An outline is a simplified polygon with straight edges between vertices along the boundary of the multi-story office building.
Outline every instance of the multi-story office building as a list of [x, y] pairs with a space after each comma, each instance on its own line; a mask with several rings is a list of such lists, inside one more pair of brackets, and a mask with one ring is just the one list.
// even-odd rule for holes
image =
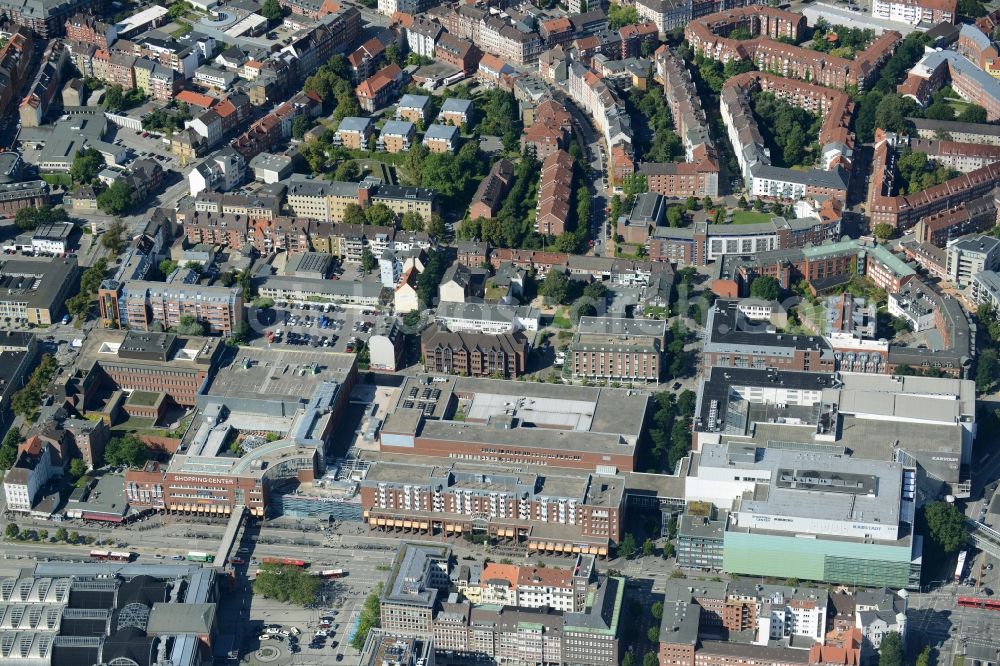
[[696, 455], [698, 472], [688, 477], [685, 489], [686, 499], [733, 507], [724, 536], [723, 571], [754, 576], [788, 576], [807, 580], [877, 586], [910, 587], [919, 585], [921, 554], [920, 541], [913, 534], [916, 470], [905, 470], [900, 464], [819, 452], [806, 447], [758, 448], [756, 444], [731, 441], [724, 444], [704, 444]]
[[50, 325], [56, 323], [64, 311], [64, 303], [77, 289], [78, 264], [75, 257], [38, 258], [18, 257], [0, 263], [0, 317], [36, 325]]
[[631, 319], [608, 317], [581, 317], [576, 334], [569, 348], [568, 363], [573, 378], [603, 381], [633, 381], [658, 383], [662, 372], [662, 363], [666, 334], [666, 323], [662, 320]]
[[649, 256], [656, 261], [667, 261], [690, 265], [703, 265], [723, 259], [729, 255], [743, 255], [766, 252], [771, 250], [800, 248], [810, 245], [820, 245], [825, 241], [839, 239], [842, 226], [840, 211], [829, 201], [820, 209], [818, 216], [809, 215], [790, 219], [776, 216], [768, 222], [740, 225], [712, 224], [697, 222], [687, 227], [669, 227], [665, 226], [654, 228], [646, 243], [649, 250]]
[[525, 373], [528, 348], [527, 339], [519, 332], [491, 334], [463, 332], [452, 332], [431, 326], [421, 337], [421, 350], [425, 371], [446, 374], [455, 374], [471, 377], [487, 377], [513, 379]]
[[408, 212], [416, 212], [428, 220], [436, 209], [436, 196], [434, 192], [425, 188], [381, 184], [366, 180], [360, 183], [334, 182], [294, 178], [282, 182], [288, 185], [286, 203], [294, 215], [327, 222], [339, 223], [343, 221], [345, 208], [350, 204], [358, 205], [363, 208], [382, 203], [401, 216]]
[[435, 653], [432, 641], [394, 635], [379, 629], [373, 629], [369, 632], [361, 652], [360, 666], [435, 666]]
[[914, 238], [917, 242], [930, 244], [938, 248], [945, 248], [951, 240], [974, 233], [987, 232], [996, 225], [997, 215], [997, 193], [995, 191], [982, 197], [961, 203], [951, 208], [920, 218], [914, 229]]
[[589, 470], [633, 470], [639, 435], [646, 421], [650, 395], [643, 391], [529, 383], [514, 383], [488, 379], [420, 375], [405, 379], [398, 399], [389, 412], [380, 433], [380, 449], [385, 452], [502, 463], [542, 464], [550, 467]]
[[540, 316], [539, 310], [528, 306], [495, 305], [482, 303], [441, 302], [436, 309], [434, 317], [436, 323], [453, 332], [475, 332], [494, 335], [518, 331], [537, 332], [539, 328]]
[[384, 631], [415, 638], [433, 639], [434, 649], [453, 658], [552, 664], [556, 665], [613, 666], [619, 663], [619, 636], [622, 626], [623, 578], [598, 577], [587, 585], [586, 606], [576, 613], [546, 608], [511, 607], [448, 599], [450, 547], [436, 543], [408, 542], [401, 545], [393, 564], [381, 600], [381, 624]]
[[947, 255], [946, 272], [949, 280], [960, 288], [965, 289], [972, 283], [975, 275], [984, 271], [996, 271], [1000, 266], [1000, 240], [991, 236], [973, 236], [952, 241], [946, 248]]
[[773, 332], [768, 326], [751, 320], [741, 313], [736, 300], [718, 300], [709, 312], [706, 327], [707, 335], [702, 360], [705, 368], [722, 367], [792, 370], [822, 372], [832, 372], [835, 368], [835, 359], [829, 343], [822, 336], [791, 335]]
[[464, 597], [477, 604], [496, 604], [501, 606], [529, 608], [549, 608], [564, 612], [581, 612], [585, 610], [589, 585], [595, 574], [595, 555], [577, 555], [574, 566], [568, 569], [487, 562], [476, 582], [459, 587]]
[[[354, 354], [324, 354], [323, 365], [317, 365], [309, 352], [287, 351], [284, 359], [294, 371], [275, 377], [266, 350], [241, 349], [232, 366], [223, 369], [212, 363], [213, 377], [201, 384], [196, 399], [198, 409], [178, 449], [167, 464], [151, 462], [142, 469], [127, 470], [125, 481], [128, 504], [189, 514], [225, 515], [244, 505], [253, 516], [272, 516], [289, 481], [310, 482], [323, 475], [328, 445], [347, 404], [357, 373]], [[232, 452], [229, 447], [234, 441], [241, 443]]]
[[176, 328], [184, 317], [192, 317], [206, 328], [207, 332], [228, 336], [234, 333], [244, 318], [242, 295], [239, 287], [206, 286], [197, 284], [197, 280], [189, 277], [192, 272], [187, 269], [180, 269], [165, 282], [130, 281], [117, 285], [103, 285], [99, 293], [101, 316], [107, 325], [149, 331], [155, 324], [167, 328]]
[[4, 475], [4, 492], [9, 510], [21, 513], [30, 512], [35, 503], [41, 489], [56, 472], [50, 445], [45, 442], [36, 442], [34, 446], [21, 447], [12, 466]]
[[988, 270], [977, 273], [974, 275], [969, 289], [971, 301], [978, 306], [983, 304], [990, 305], [996, 311], [1000, 311], [1000, 274], [992, 270]]
[[943, 23], [955, 23], [957, 16], [957, 0], [874, 0], [871, 6], [871, 13], [873, 17], [885, 20], [908, 24], [915, 26], [921, 23], [932, 25]]
[[930, 291], [921, 281], [913, 280], [898, 292], [888, 295], [888, 311], [890, 315], [903, 318], [907, 321], [914, 332], [921, 332], [935, 327], [936, 316], [939, 304], [934, 292]]
[[699, 581], [692, 585], [669, 581], [665, 593], [665, 611], [661, 621], [659, 650], [660, 664], [675, 666], [738, 666], [754, 664], [769, 664], [775, 666], [798, 666], [840, 663], [861, 663], [860, 632], [846, 640], [826, 636], [826, 624], [832, 612], [829, 593], [825, 589], [737, 582]]

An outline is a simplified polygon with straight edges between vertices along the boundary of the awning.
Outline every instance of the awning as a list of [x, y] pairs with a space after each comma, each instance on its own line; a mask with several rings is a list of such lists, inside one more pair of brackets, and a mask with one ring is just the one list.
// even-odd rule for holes
[[90, 520], [115, 523], [119, 523], [123, 522], [123, 517], [118, 515], [114, 515], [99, 513], [83, 512], [80, 517], [85, 520]]

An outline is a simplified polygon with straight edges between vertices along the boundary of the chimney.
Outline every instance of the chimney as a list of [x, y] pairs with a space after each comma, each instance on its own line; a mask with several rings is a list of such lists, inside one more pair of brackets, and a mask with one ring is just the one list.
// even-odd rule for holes
[[361, 182], [358, 187], [358, 204], [363, 208], [367, 208], [370, 203], [370, 190], [371, 184], [367, 182]]

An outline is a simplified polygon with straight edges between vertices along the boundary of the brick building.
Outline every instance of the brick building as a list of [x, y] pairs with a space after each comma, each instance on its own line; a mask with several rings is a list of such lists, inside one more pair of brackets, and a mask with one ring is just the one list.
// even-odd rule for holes
[[[459, 462], [440, 466], [376, 461], [361, 485], [361, 505], [366, 521], [371, 529], [406, 527], [407, 521], [412, 532], [430, 535], [459, 535], [479, 531], [494, 537], [526, 545], [530, 551], [585, 552], [606, 557], [611, 546], [619, 542], [624, 501], [624, 483], [620, 477], [601, 478], [587, 474], [575, 475], [555, 472], [543, 475], [534, 472], [506, 473], [482, 464]], [[493, 485], [488, 488], [482, 486], [482, 474], [489, 475]], [[562, 539], [554, 536], [559, 529], [565, 531]], [[559, 527], [546, 531], [548, 525]]]
[[[695, 53], [726, 63], [732, 60], [752, 60], [761, 70], [774, 72], [781, 76], [800, 79], [839, 89], [854, 85], [863, 91], [874, 81], [881, 67], [894, 51], [903, 36], [894, 31], [885, 31], [852, 60], [792, 45], [777, 40], [782, 37], [796, 41], [805, 26], [805, 19], [803, 15], [761, 5], [720, 12], [692, 21], [685, 29], [685, 36]], [[741, 28], [749, 31], [753, 38], [744, 40], [731, 39], [728, 35]]]
[[432, 326], [421, 337], [421, 349], [425, 371], [474, 377], [502, 377], [506, 379], [513, 379], [523, 374], [526, 368], [527, 340], [521, 333], [506, 333], [494, 335], [463, 332], [451, 332]]
[[[402, 454], [507, 463], [542, 464], [555, 468], [592, 470], [598, 468], [633, 470], [638, 437], [646, 421], [650, 395], [643, 391], [529, 383], [511, 383], [493, 379], [421, 376], [405, 379], [396, 403], [390, 410], [380, 434], [380, 451]], [[461, 401], [464, 420], [454, 420]], [[534, 427], [524, 427], [529, 421]], [[509, 427], [498, 427], [503, 422]]]
[[185, 337], [170, 333], [157, 333], [95, 329], [82, 350], [80, 366], [85, 369], [80, 385], [85, 407], [109, 385], [115, 389], [164, 393], [179, 405], [187, 407], [194, 406], [196, 396], [202, 389], [215, 362], [223, 348], [219, 340], [201, 337]]
[[599, 381], [658, 382], [661, 376], [666, 333], [665, 321], [600, 317], [581, 317], [576, 334], [570, 346], [567, 361], [574, 379], [586, 379]]

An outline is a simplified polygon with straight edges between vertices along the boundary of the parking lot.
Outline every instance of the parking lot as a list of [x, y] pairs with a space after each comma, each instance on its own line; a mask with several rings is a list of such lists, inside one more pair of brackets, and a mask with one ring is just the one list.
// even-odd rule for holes
[[273, 322], [265, 328], [264, 332], [275, 334], [274, 340], [269, 343], [266, 336], [261, 339], [260, 345], [310, 346], [337, 352], [353, 352], [352, 338], [355, 346], [358, 341], [367, 342], [378, 312], [373, 309], [349, 309], [331, 304], [302, 303], [292, 304], [280, 302], [275, 304], [272, 312], [273, 318], [268, 319]]
[[125, 128], [116, 128], [108, 135], [107, 140], [130, 149], [129, 160], [145, 156], [153, 158], [165, 169], [171, 168], [177, 170], [181, 168], [175, 156], [170, 153], [170, 146], [159, 136], [145, 132], [139, 132]]

